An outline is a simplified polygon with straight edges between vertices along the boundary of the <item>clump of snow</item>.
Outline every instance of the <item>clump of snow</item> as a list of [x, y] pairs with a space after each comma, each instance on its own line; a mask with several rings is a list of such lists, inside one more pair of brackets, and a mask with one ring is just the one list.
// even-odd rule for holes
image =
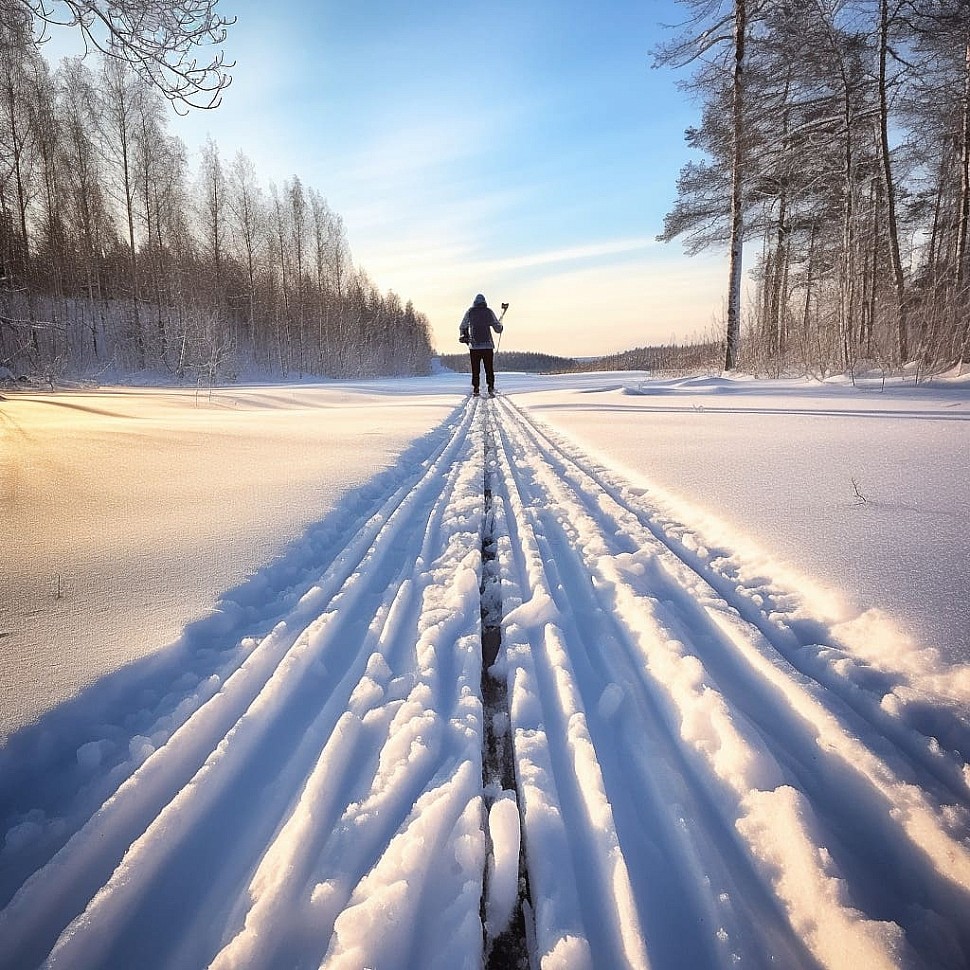
[[516, 625], [525, 628], [541, 628], [555, 620], [557, 613], [555, 603], [547, 593], [538, 593], [505, 614], [504, 623], [508, 626]]
[[556, 940], [550, 950], [543, 955], [542, 962], [542, 970], [593, 970], [596, 966], [587, 939], [567, 934]]
[[154, 745], [149, 738], [135, 735], [129, 743], [129, 754], [132, 760], [139, 764], [145, 761], [156, 750]]
[[[37, 840], [42, 836], [44, 829], [42, 821], [30, 819], [13, 826], [6, 831], [4, 839], [4, 851], [13, 853], [21, 850]], [[42, 815], [38, 811], [37, 815]]]
[[621, 686], [612, 682], [606, 686], [600, 696], [598, 704], [598, 710], [599, 716], [607, 720], [612, 718], [619, 710], [624, 698], [624, 692]]
[[488, 862], [486, 910], [486, 932], [493, 938], [504, 932], [509, 923], [518, 898], [518, 872], [520, 837], [519, 811], [514, 792], [504, 792], [490, 806], [488, 814], [488, 829], [491, 847]]

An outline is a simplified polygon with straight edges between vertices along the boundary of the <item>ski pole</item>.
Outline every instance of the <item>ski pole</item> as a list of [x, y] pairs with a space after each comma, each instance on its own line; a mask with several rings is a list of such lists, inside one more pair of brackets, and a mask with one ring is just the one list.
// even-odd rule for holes
[[[501, 303], [501, 313], [498, 319], [498, 322], [501, 323], [509, 307], [509, 303]], [[495, 350], [496, 355], [497, 354], [501, 343], [502, 335], [504, 331], [499, 333], [499, 335]]]

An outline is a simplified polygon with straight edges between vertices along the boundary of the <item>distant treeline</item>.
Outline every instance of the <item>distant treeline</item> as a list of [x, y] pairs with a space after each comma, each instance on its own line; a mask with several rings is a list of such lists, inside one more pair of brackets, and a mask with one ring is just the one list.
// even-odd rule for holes
[[640, 347], [619, 353], [598, 358], [591, 362], [577, 362], [576, 370], [632, 370], [647, 371], [655, 374], [718, 373], [723, 361], [724, 343], [717, 340], [680, 345], [673, 344]]
[[[496, 356], [496, 366], [503, 370], [533, 373], [560, 373], [572, 371], [576, 362], [570, 358], [531, 352], [500, 352]], [[467, 353], [441, 355], [440, 360], [443, 365], [454, 371], [469, 370], [469, 357]]]
[[428, 373], [432, 352], [427, 319], [394, 293], [381, 293], [351, 259], [342, 221], [319, 192], [295, 177], [278, 186], [262, 187], [251, 162], [240, 153], [228, 164], [210, 139], [194, 172], [190, 168], [185, 144], [169, 133], [166, 98], [121, 59], [104, 57], [94, 71], [79, 59], [65, 61], [53, 72], [39, 52], [29, 5], [3, 4], [0, 22], [0, 370], [55, 378], [107, 370], [160, 372], [187, 379], [225, 379], [249, 370], [283, 377]]
[[[682, 345], [667, 345], [647, 346], [601, 357], [576, 359], [532, 352], [500, 352], [496, 354], [496, 369], [503, 371], [551, 374], [621, 370], [633, 370], [648, 371], [655, 374], [678, 374], [700, 372], [716, 372], [721, 368], [724, 352], [724, 343], [715, 340]], [[439, 360], [446, 368], [459, 372], [469, 369], [468, 353], [441, 355]]]

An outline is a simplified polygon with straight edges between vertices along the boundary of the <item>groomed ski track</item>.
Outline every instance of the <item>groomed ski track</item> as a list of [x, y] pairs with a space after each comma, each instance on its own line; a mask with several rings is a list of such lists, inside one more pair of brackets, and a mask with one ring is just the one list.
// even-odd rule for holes
[[[463, 405], [321, 548], [315, 572], [240, 605], [221, 634], [232, 643], [174, 674], [155, 722], [132, 735], [125, 759], [104, 763], [70, 803], [44, 807], [61, 821], [19, 853], [8, 837], [7, 862], [19, 875], [0, 912], [0, 967], [127, 968], [476, 968], [490, 958], [496, 937], [515, 932], [533, 968], [962, 967], [970, 964], [969, 733], [964, 712], [941, 701], [933, 718], [956, 752], [948, 751], [885, 707], [893, 673], [866, 670], [825, 639], [824, 627], [788, 609], [768, 578], [762, 586], [738, 581], [727, 550], [705, 550], [687, 525], [664, 518], [649, 497], [519, 410], [512, 397]], [[501, 613], [501, 647], [489, 675], [500, 684], [500, 708], [482, 702], [482, 607]], [[512, 759], [512, 788], [482, 758], [496, 739]], [[482, 540], [492, 543], [499, 596], [483, 578]], [[527, 897], [515, 909], [520, 837]], [[113, 723], [127, 723], [121, 699]]]

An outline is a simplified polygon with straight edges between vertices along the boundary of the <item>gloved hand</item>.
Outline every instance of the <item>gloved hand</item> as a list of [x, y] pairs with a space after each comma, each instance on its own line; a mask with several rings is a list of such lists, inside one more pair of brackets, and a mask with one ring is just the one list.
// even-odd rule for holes
[[461, 334], [459, 337], [459, 341], [464, 344], [469, 343], [469, 336], [466, 334]]
[[495, 328], [498, 333], [502, 333], [504, 329], [504, 325], [500, 323], [498, 323]]

